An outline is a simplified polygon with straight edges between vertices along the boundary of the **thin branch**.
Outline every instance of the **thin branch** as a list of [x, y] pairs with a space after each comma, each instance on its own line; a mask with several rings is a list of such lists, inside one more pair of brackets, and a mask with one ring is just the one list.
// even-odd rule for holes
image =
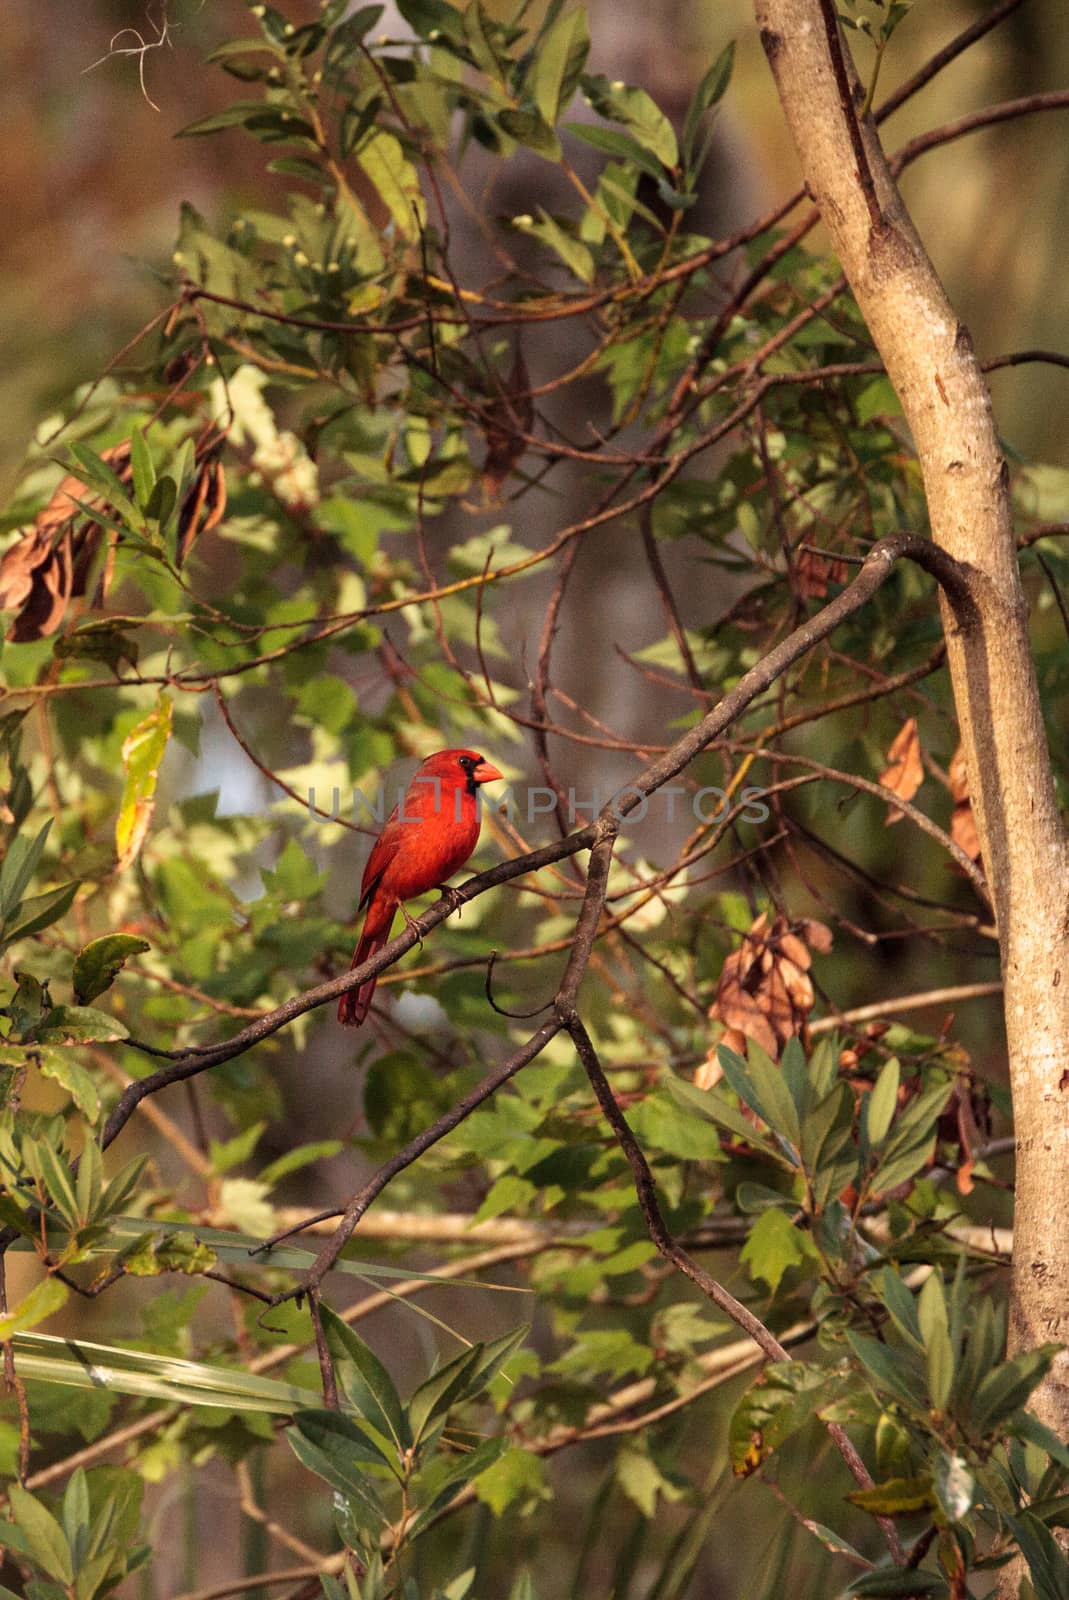
[[[632, 1172], [637, 1197], [651, 1237], [659, 1252], [751, 1337], [770, 1361], [789, 1360], [785, 1347], [755, 1315], [691, 1258], [669, 1231], [657, 1201], [653, 1174], [614, 1096], [592, 1042], [577, 1012], [573, 1010], [566, 1020], [562, 1017], [599, 1103]], [[873, 1480], [851, 1440], [839, 1423], [828, 1423], [826, 1428], [856, 1482], [865, 1489], [872, 1486]], [[900, 1565], [905, 1558], [896, 1528], [891, 1519], [880, 1517], [879, 1522], [893, 1559]]]
[[328, 1409], [339, 1410], [339, 1402], [333, 1362], [328, 1348], [320, 1310], [320, 1298], [317, 1288], [310, 1288], [308, 1292], [309, 1307], [314, 1330], [317, 1355], [319, 1363], [324, 1400], [324, 1404]]
[[875, 233], [881, 232], [886, 227], [861, 134], [857, 108], [854, 101], [846, 68], [840, 26], [834, 0], [818, 0], [842, 115], [854, 160], [857, 178], [869, 212], [870, 224]]
[[933, 148], [941, 147], [979, 129], [1047, 110], [1063, 110], [1069, 108], [1069, 90], [1053, 90], [1024, 97], [990, 106], [920, 135], [909, 141], [887, 160], [892, 176], [897, 177], [905, 167]]
[[829, 780], [874, 796], [907, 818], [942, 847], [966, 876], [984, 903], [990, 907], [990, 893], [986, 879], [975, 862], [950, 835], [918, 808], [882, 784], [784, 751], [759, 746], [751, 750], [752, 755], [777, 763], [799, 766]]
[[478, 1086], [386, 1162], [352, 1198], [330, 1239], [323, 1246], [305, 1277], [302, 1288], [279, 1295], [276, 1303], [316, 1290], [324, 1277], [331, 1270], [367, 1208], [397, 1175], [415, 1162], [422, 1154], [450, 1132], [541, 1052], [560, 1030], [560, 1023], [555, 1020], [544, 1025]]
[[1003, 987], [1000, 981], [952, 986], [898, 996], [856, 1007], [810, 1024], [809, 1033], [814, 1036], [834, 1031], [844, 1024], [853, 1024], [902, 1013], [911, 1010], [940, 1007], [974, 999], [1001, 996]]
[[1021, 6], [1026, 0], [1003, 0], [985, 14], [979, 17], [926, 62], [921, 68], [882, 103], [875, 113], [876, 121], [881, 123], [921, 90], [951, 63]]

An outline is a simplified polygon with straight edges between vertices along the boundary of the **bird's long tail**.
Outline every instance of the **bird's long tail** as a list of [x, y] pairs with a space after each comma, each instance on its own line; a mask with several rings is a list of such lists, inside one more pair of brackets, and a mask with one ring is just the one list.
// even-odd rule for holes
[[[369, 906], [363, 931], [353, 956], [350, 971], [374, 955], [388, 942], [396, 907], [373, 901]], [[338, 1020], [344, 1026], [357, 1027], [365, 1021], [370, 1008], [377, 980], [374, 976], [355, 989], [351, 989], [341, 996], [338, 1008]]]

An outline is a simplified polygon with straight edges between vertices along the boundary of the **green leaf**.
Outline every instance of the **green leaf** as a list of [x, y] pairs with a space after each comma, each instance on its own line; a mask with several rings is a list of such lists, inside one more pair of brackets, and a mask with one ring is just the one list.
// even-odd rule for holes
[[119, 1259], [129, 1275], [143, 1277], [157, 1276], [164, 1272], [177, 1271], [193, 1277], [214, 1267], [218, 1259], [213, 1249], [188, 1230], [179, 1229], [144, 1235], [134, 1248], [124, 1251]]
[[544, 121], [552, 127], [570, 99], [590, 48], [590, 40], [585, 13], [579, 8], [559, 15], [547, 30], [540, 35], [532, 51], [533, 60], [525, 81], [525, 91], [531, 95]]
[[154, 808], [158, 771], [171, 734], [173, 713], [171, 698], [162, 692], [154, 710], [138, 723], [123, 742], [122, 751], [125, 780], [116, 830], [117, 867], [121, 871], [137, 857], [147, 834]]
[[902, 1352], [891, 1348], [868, 1336], [848, 1330], [845, 1337], [855, 1356], [877, 1389], [887, 1389], [897, 1398], [914, 1407], [923, 1404], [924, 1398], [917, 1365]]
[[1014, 1533], [1028, 1566], [1030, 1579], [1038, 1600], [1069, 1600], [1069, 1563], [1062, 1548], [1046, 1526], [1028, 1510], [1014, 1516], [1007, 1516], [1006, 1520]]
[[76, 1571], [82, 1567], [87, 1549], [90, 1524], [90, 1507], [88, 1487], [84, 1468], [78, 1467], [68, 1480], [62, 1503], [62, 1526], [72, 1552], [72, 1558]]
[[257, 1121], [228, 1141], [220, 1142], [213, 1139], [209, 1140], [209, 1153], [213, 1171], [217, 1176], [221, 1176], [249, 1159], [268, 1125], [266, 1121]]
[[439, 1474], [432, 1469], [426, 1476], [430, 1486], [430, 1495], [409, 1531], [409, 1537], [417, 1537], [468, 1484], [478, 1478], [498, 1461], [508, 1448], [508, 1442], [504, 1435], [482, 1441], [474, 1450], [468, 1451], [445, 1467], [444, 1473]]
[[25, 1139], [23, 1143], [23, 1157], [36, 1178], [44, 1184], [52, 1204], [60, 1213], [69, 1226], [74, 1227], [78, 1219], [78, 1209], [73, 1177], [68, 1163], [46, 1138], [33, 1142]]
[[102, 1197], [102, 1201], [106, 1214], [111, 1215], [121, 1212], [122, 1208], [136, 1188], [148, 1159], [147, 1155], [142, 1154], [131, 1159], [108, 1183]]
[[294, 1414], [294, 1426], [305, 1438], [332, 1457], [342, 1453], [347, 1460], [382, 1467], [391, 1465], [386, 1456], [356, 1420], [337, 1412], [319, 1407], [300, 1411]]
[[675, 169], [680, 161], [675, 133], [670, 122], [646, 91], [609, 80], [601, 75], [584, 77], [582, 83], [584, 96], [595, 111], [606, 119], [626, 126], [642, 148], [650, 153], [666, 169]]
[[870, 1180], [871, 1193], [876, 1194], [886, 1192], [911, 1178], [929, 1160], [934, 1148], [937, 1123], [953, 1087], [952, 1081], [940, 1075], [899, 1113], [888, 1134], [876, 1171]]
[[66, 1286], [53, 1275], [40, 1281], [10, 1313], [0, 1318], [0, 1340], [10, 1340], [16, 1334], [25, 1332], [54, 1314], [66, 1303], [69, 1292]]
[[338, 1379], [349, 1400], [379, 1432], [392, 1439], [399, 1450], [410, 1447], [412, 1440], [409, 1425], [396, 1388], [385, 1367], [371, 1349], [341, 1318], [324, 1305], [322, 1316], [328, 1347], [338, 1366]]
[[416, 169], [407, 157], [400, 142], [392, 133], [379, 128], [356, 153], [355, 158], [387, 207], [401, 237], [410, 240], [418, 239], [426, 220], [426, 210]]
[[58, 921], [70, 907], [80, 886], [80, 882], [74, 881], [52, 890], [20, 901], [0, 930], [0, 952], [21, 939], [41, 931]]
[[[76, 442], [68, 445], [69, 453], [77, 464], [78, 474], [87, 486], [96, 490], [122, 521], [137, 530], [142, 524], [142, 520], [135, 504], [130, 500], [123, 483], [109, 463], [85, 443]], [[80, 497], [76, 489], [72, 497], [77, 502]]]
[[24, 1534], [37, 1564], [59, 1583], [68, 1585], [73, 1582], [74, 1572], [70, 1545], [58, 1522], [40, 1501], [15, 1482], [8, 1487], [10, 1509], [15, 1523]]
[[1013, 1435], [1037, 1446], [1044, 1451], [1063, 1468], [1069, 1468], [1069, 1447], [1064, 1444], [1054, 1432], [1027, 1411], [1021, 1413], [1020, 1417], [1013, 1422], [1011, 1431]]
[[935, 1150], [936, 1136], [934, 1132], [918, 1134], [911, 1142], [896, 1147], [896, 1152], [893, 1157], [888, 1156], [880, 1161], [870, 1181], [870, 1192], [874, 1197], [894, 1190], [912, 1178], [930, 1163]]
[[704, 1090], [685, 1079], [672, 1075], [663, 1081], [670, 1096], [686, 1108], [707, 1120], [717, 1123], [751, 1147], [765, 1154], [780, 1165], [793, 1171], [793, 1167], [784, 1154], [717, 1090]]
[[659, 1088], [626, 1113], [635, 1134], [647, 1152], [659, 1152], [679, 1158], [680, 1162], [717, 1162], [720, 1158], [720, 1139], [708, 1123], [700, 1122], [672, 1100], [672, 1095]]
[[247, 125], [253, 120], [262, 118], [267, 102], [260, 100], [237, 102], [218, 112], [197, 120], [178, 130], [174, 136], [180, 138], [203, 136], [230, 128]]
[[177, 484], [171, 475], [165, 474], [158, 479], [149, 498], [145, 510], [147, 516], [157, 521], [162, 529], [167, 525], [175, 508], [178, 496]]
[[732, 40], [711, 65], [697, 86], [686, 115], [682, 136], [682, 145], [688, 166], [692, 165], [702, 118], [722, 98], [728, 87], [733, 72], [735, 45]]
[[946, 1580], [936, 1573], [918, 1570], [898, 1568], [876, 1570], [853, 1581], [847, 1593], [852, 1596], [862, 1597], [866, 1600], [919, 1600], [923, 1597], [930, 1597], [934, 1600], [944, 1600], [950, 1593]]
[[0, 867], [0, 918], [6, 918], [20, 902], [22, 895], [32, 878], [42, 855], [52, 824], [50, 818], [31, 842], [20, 833], [9, 846]]
[[103, 1166], [100, 1148], [94, 1139], [88, 1138], [85, 1142], [80, 1156], [76, 1181], [76, 1200], [78, 1221], [82, 1223], [92, 1220], [95, 1216], [102, 1197], [103, 1185]]
[[420, 38], [427, 40], [432, 33], [438, 32], [453, 43], [458, 42], [463, 38], [462, 20], [455, 8], [445, 0], [397, 0], [397, 8], [403, 18]]
[[836, 1531], [821, 1523], [807, 1518], [805, 1524], [806, 1528], [833, 1554], [846, 1556], [859, 1564], [865, 1561], [856, 1547]]
[[476, 1480], [476, 1494], [479, 1501], [488, 1506], [495, 1516], [500, 1516], [511, 1506], [518, 1503], [520, 1509], [550, 1497], [545, 1482], [545, 1467], [542, 1459], [520, 1448], [509, 1448]]
[[890, 1058], [884, 1065], [866, 1101], [866, 1129], [870, 1145], [874, 1147], [882, 1141], [888, 1130], [897, 1107], [900, 1078], [900, 1070], [897, 1058]]
[[232, 1368], [205, 1364], [86, 1341], [28, 1332], [14, 1334], [14, 1348], [21, 1375], [50, 1384], [129, 1395], [238, 1412], [264, 1412], [288, 1416], [319, 1404], [318, 1392]]
[[590, 250], [539, 206], [539, 221], [527, 215], [513, 218], [513, 225], [526, 234], [538, 239], [557, 254], [573, 274], [584, 282], [592, 282], [594, 277], [594, 261]]
[[451, 1407], [466, 1390], [467, 1380], [482, 1355], [482, 1345], [477, 1343], [434, 1373], [417, 1388], [409, 1401], [408, 1416], [414, 1442], [418, 1444], [429, 1426], [438, 1418], [447, 1416]]
[[1046, 1344], [1033, 1350], [1020, 1353], [1004, 1363], [984, 1378], [971, 1403], [971, 1418], [975, 1427], [985, 1433], [991, 1433], [1024, 1405], [1032, 1392], [1049, 1370], [1062, 1346], [1055, 1344]]
[[67, 1006], [59, 1005], [48, 1010], [32, 1032], [34, 1040], [54, 1046], [69, 1043], [106, 1042], [125, 1039], [129, 1031], [114, 1016], [89, 1006]]
[[717, 1057], [723, 1072], [725, 1081], [738, 1097], [753, 1113], [764, 1121], [768, 1120], [765, 1107], [759, 1095], [748, 1064], [742, 1057], [728, 1047], [721, 1045], [717, 1049]]
[[563, 125], [565, 130], [600, 151], [638, 167], [658, 182], [663, 174], [662, 165], [631, 136], [612, 129], [582, 123], [570, 122]]
[[497, 28], [480, 0], [470, 0], [462, 15], [463, 33], [476, 64], [492, 82], [502, 82], [507, 62], [498, 52], [496, 45]]
[[896, 1516], [936, 1507], [936, 1499], [930, 1474], [907, 1478], [892, 1478], [868, 1488], [859, 1489], [848, 1494], [846, 1498], [861, 1509], [869, 1512], [875, 1516]]
[[953, 1384], [954, 1370], [954, 1357], [949, 1335], [946, 1300], [942, 1280], [937, 1270], [932, 1272], [926, 1280], [919, 1296], [918, 1314], [926, 1358], [929, 1390], [933, 1407], [940, 1412], [945, 1409]]
[[526, 1206], [537, 1196], [538, 1190], [534, 1183], [512, 1172], [506, 1172], [496, 1179], [484, 1198], [473, 1218], [473, 1227], [506, 1212], [514, 1213]]
[[733, 1472], [738, 1477], [750, 1476], [791, 1437], [807, 1424], [827, 1398], [830, 1374], [803, 1362], [779, 1362], [770, 1365], [749, 1388], [738, 1403], [729, 1423], [729, 1450]]
[[85, 946], [76, 958], [73, 971], [74, 992], [79, 1005], [84, 1006], [109, 988], [128, 959], [132, 956], [150, 950], [151, 946], [147, 940], [130, 934], [116, 933], [97, 938]]
[[748, 1072], [755, 1091], [761, 1115], [771, 1128], [798, 1151], [801, 1140], [801, 1130], [798, 1108], [781, 1071], [758, 1046], [754, 1045], [749, 1052]]
[[772, 1207], [763, 1212], [754, 1225], [740, 1254], [740, 1261], [748, 1267], [751, 1277], [765, 1279], [774, 1294], [788, 1268], [819, 1258], [811, 1239], [790, 1220], [782, 1210]]
[[144, 511], [147, 507], [156, 483], [156, 474], [154, 462], [143, 433], [137, 428], [133, 428], [130, 435], [132, 477], [138, 505]]
[[361, 1464], [381, 1464], [381, 1454], [351, 1420], [333, 1412], [310, 1409], [296, 1413], [293, 1427], [286, 1430], [286, 1437], [295, 1455], [304, 1465], [331, 1484], [334, 1489], [360, 1503], [378, 1518], [383, 1516], [380, 1499], [372, 1479], [360, 1469]]
[[[98, 1555], [78, 1562], [75, 1583], [75, 1600], [93, 1600], [115, 1567], [117, 1551], [113, 1548], [108, 1548]], [[121, 1561], [124, 1557], [126, 1552], [120, 1552], [119, 1557]]]
[[615, 1465], [615, 1477], [622, 1491], [646, 1519], [656, 1515], [659, 1499], [678, 1500], [683, 1491], [667, 1478], [647, 1450], [637, 1443], [624, 1446], [618, 1453]]
[[505, 108], [498, 112], [496, 120], [507, 135], [518, 143], [551, 161], [559, 162], [562, 157], [560, 142], [552, 127], [545, 121], [541, 113], [533, 107]]
[[898, 1329], [918, 1353], [923, 1353], [924, 1345], [915, 1298], [899, 1274], [891, 1267], [886, 1267], [874, 1281], [878, 1292]]
[[295, 1147], [277, 1158], [261, 1170], [258, 1176], [260, 1183], [270, 1189], [285, 1177], [311, 1164], [333, 1157], [345, 1148], [344, 1141], [336, 1139], [315, 1141]]

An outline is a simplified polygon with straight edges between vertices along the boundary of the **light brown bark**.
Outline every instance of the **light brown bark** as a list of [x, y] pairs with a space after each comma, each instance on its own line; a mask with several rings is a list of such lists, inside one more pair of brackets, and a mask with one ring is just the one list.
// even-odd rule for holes
[[[942, 601], [950, 670], [999, 935], [1017, 1150], [1011, 1343], [1015, 1349], [1069, 1338], [1069, 874], [1064, 826], [1058, 812], [1029, 640], [1027, 610], [1018, 570], [1006, 466], [998, 442], [990, 399], [967, 331], [957, 318], [891, 177], [871, 118], [864, 118], [857, 138], [856, 82], [845, 50], [850, 90], [845, 102], [834, 69], [835, 54], [821, 0], [754, 0], [758, 25], [807, 182], [904, 410], [923, 473], [933, 539], [965, 567], [973, 608], [963, 614]], [[1035, 1410], [1064, 1438], [1069, 1438], [1069, 1367], [1063, 1355], [1035, 1399]]]

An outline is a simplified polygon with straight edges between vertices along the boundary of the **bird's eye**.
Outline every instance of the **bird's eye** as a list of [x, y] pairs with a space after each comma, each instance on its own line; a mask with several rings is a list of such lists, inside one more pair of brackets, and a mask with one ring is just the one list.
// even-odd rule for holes
[[465, 771], [469, 773], [473, 772], [477, 764], [477, 760], [470, 756], [459, 757], [459, 764]]

